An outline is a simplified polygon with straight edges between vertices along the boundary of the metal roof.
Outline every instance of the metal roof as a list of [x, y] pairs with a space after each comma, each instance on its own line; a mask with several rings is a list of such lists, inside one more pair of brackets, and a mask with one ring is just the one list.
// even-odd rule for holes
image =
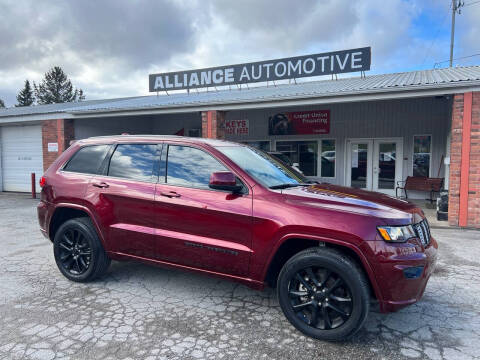
[[326, 80], [288, 84], [252, 87], [248, 89], [244, 87], [240, 90], [236, 87], [230, 90], [208, 91], [159, 95], [145, 96], [105, 100], [98, 100], [69, 103], [13, 108], [0, 110], [0, 117], [7, 117], [32, 114], [63, 113], [73, 114], [77, 117], [92, 113], [162, 109], [242, 103], [252, 103], [313, 98], [329, 98], [360, 94], [391, 93], [420, 90], [445, 89], [450, 89], [466, 87], [480, 87], [480, 66], [470, 66], [416, 71], [399, 73], [372, 75], [361, 77], [342, 78], [337, 80]]

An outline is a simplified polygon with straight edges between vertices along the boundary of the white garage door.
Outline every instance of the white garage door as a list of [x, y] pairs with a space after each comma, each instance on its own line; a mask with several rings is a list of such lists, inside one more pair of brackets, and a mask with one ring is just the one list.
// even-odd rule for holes
[[43, 172], [42, 137], [40, 124], [35, 126], [9, 126], [0, 128], [1, 136], [1, 171], [3, 187], [3, 191], [10, 191], [27, 192], [31, 191], [31, 173], [36, 172], [36, 187], [39, 192], [38, 180], [42, 176]]

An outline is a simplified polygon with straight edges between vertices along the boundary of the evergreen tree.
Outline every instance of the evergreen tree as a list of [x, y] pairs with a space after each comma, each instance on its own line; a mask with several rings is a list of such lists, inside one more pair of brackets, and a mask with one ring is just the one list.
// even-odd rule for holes
[[83, 100], [86, 97], [81, 89], [74, 89], [71, 82], [61, 68], [56, 66], [46, 73], [44, 78], [38, 86], [34, 83], [35, 94], [38, 104], [48, 104], [70, 102]]
[[24, 87], [19, 93], [16, 98], [17, 98], [18, 105], [14, 105], [17, 107], [25, 106], [29, 106], [33, 104], [35, 100], [33, 93], [33, 91], [28, 80], [26, 80], [25, 83]]
[[1, 98], [0, 100], [0, 108], [5, 108], [5, 104], [3, 100]]
[[79, 102], [85, 100], [85, 96], [82, 89], [79, 89], [78, 94], [77, 102], [78, 100]]

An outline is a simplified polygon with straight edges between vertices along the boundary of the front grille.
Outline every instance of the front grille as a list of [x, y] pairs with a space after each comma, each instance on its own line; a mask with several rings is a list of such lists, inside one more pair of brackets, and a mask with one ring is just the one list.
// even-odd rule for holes
[[416, 232], [418, 237], [423, 245], [426, 246], [430, 243], [430, 239], [431, 235], [430, 232], [430, 228], [427, 220], [425, 219], [420, 222], [416, 224], [414, 224], [414, 228]]

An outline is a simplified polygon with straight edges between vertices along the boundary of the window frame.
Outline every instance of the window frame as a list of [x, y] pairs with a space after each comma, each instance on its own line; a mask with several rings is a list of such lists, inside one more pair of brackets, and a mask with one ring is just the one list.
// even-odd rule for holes
[[[147, 143], [139, 142], [120, 142], [112, 144], [110, 152], [107, 155], [100, 168], [102, 172], [98, 174], [106, 177], [116, 179], [131, 181], [146, 183], [152, 183], [156, 184], [159, 180], [159, 171], [162, 151], [163, 147], [163, 143], [152, 142], [145, 142]], [[150, 180], [146, 180], [131, 178], [120, 177], [108, 175], [113, 155], [119, 145], [156, 145], [155, 160], [152, 169], [152, 175]]]
[[237, 179], [241, 182], [242, 186], [242, 190], [237, 194], [244, 195], [248, 195], [250, 191], [245, 180], [239, 175], [227, 164], [224, 161], [205, 149], [191, 144], [168, 142], [164, 142], [164, 148], [162, 154], [160, 168], [161, 169], [164, 163], [164, 168], [165, 174], [163, 183], [160, 178], [158, 183], [163, 185], [193, 189], [199, 190], [219, 192], [226, 193], [230, 193], [232, 192], [227, 190], [213, 189], [207, 186], [207, 188], [196, 186], [177, 184], [172, 184], [167, 182], [168, 172], [168, 155], [170, 146], [180, 146], [193, 148], [203, 152], [210, 156], [217, 161], [222, 165], [230, 172], [234, 174]]
[[412, 153], [410, 165], [411, 169], [410, 170], [413, 177], [413, 171], [414, 159], [415, 149], [414, 151], [415, 143], [415, 137], [420, 136], [429, 136], [430, 138], [430, 143], [429, 162], [429, 171], [428, 176], [430, 179], [432, 172], [432, 165], [433, 161], [432, 156], [433, 142], [433, 138], [432, 134], [414, 134], [412, 137]]
[[[70, 156], [59, 169], [60, 172], [63, 172], [75, 174], [80, 174], [90, 176], [102, 175], [103, 168], [105, 161], [109, 158], [113, 144], [109, 144], [107, 143], [105, 144], [86, 144], [78, 148], [75, 152], [75, 153]], [[69, 170], [67, 169], [66, 168], [81, 150], [86, 148], [88, 147], [92, 147], [94, 146], [107, 146], [108, 148], [104, 156], [104, 157], [95, 173], [89, 173]]]

